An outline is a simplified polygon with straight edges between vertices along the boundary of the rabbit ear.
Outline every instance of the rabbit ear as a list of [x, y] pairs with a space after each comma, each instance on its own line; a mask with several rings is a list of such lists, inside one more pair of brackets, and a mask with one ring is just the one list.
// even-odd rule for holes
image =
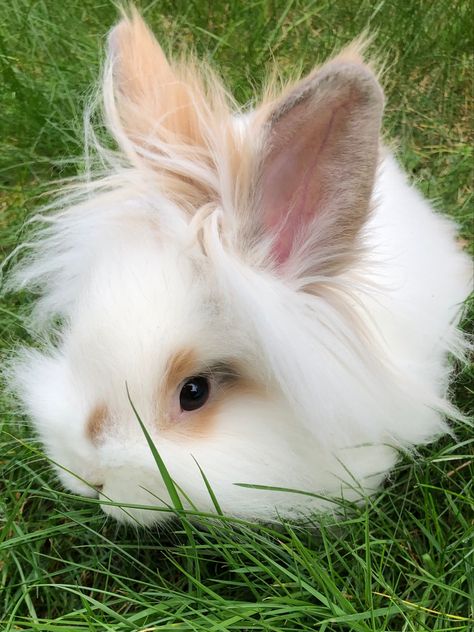
[[297, 267], [299, 274], [313, 274], [334, 275], [346, 266], [356, 248], [357, 237], [368, 215], [378, 157], [379, 134], [383, 105], [383, 93], [372, 71], [354, 53], [341, 55], [314, 72], [292, 89], [273, 106], [264, 124], [259, 176], [259, 215], [264, 233], [272, 237], [274, 259], [280, 265]]
[[[202, 142], [196, 109], [197, 96], [170, 64], [154, 36], [136, 10], [132, 8], [130, 17], [124, 17], [110, 33], [108, 45], [108, 64], [109, 72], [104, 85], [104, 96], [109, 123], [112, 122], [112, 130], [120, 144], [125, 144], [128, 138], [138, 145], [146, 146], [148, 140], [152, 139], [196, 145]], [[126, 136], [121, 138], [122, 129]]]

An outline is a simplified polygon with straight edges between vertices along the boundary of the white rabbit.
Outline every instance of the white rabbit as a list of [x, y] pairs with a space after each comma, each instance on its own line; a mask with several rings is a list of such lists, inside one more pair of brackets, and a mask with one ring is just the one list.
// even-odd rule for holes
[[[96, 143], [103, 167], [100, 174], [63, 193], [54, 213], [47, 216], [30, 255], [17, 267], [12, 284], [39, 291], [31, 327], [60, 332], [43, 350], [21, 350], [13, 361], [11, 380], [64, 484], [71, 491], [124, 503], [161, 507], [170, 500], [142, 430], [130, 404], [126, 388], [171, 475], [201, 511], [215, 511], [196, 461], [205, 473], [224, 512], [255, 520], [332, 509], [332, 497], [356, 499], [375, 490], [395, 463], [400, 452], [431, 441], [448, 431], [445, 416], [460, 417], [445, 397], [450, 375], [447, 353], [462, 357], [467, 344], [457, 327], [462, 304], [471, 287], [471, 264], [456, 243], [456, 225], [440, 215], [408, 184], [395, 160], [379, 139], [384, 95], [374, 74], [354, 45], [278, 95], [270, 89], [260, 106], [242, 115], [212, 72], [196, 63], [170, 63], [138, 14], [132, 13], [111, 32], [102, 86], [105, 121], [121, 152], [110, 152]], [[104, 511], [118, 519], [150, 524], [170, 515], [160, 511], [104, 505]], [[306, 491], [313, 495], [241, 486], [237, 483]]]

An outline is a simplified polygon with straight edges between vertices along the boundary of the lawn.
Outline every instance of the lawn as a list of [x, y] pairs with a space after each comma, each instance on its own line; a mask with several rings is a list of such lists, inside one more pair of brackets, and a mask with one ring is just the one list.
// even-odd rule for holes
[[[16, 412], [14, 400], [4, 391], [0, 396], [0, 631], [205, 630], [303, 630], [377, 632], [468, 630], [474, 623], [473, 491], [474, 457], [472, 430], [459, 426], [456, 434], [422, 450], [416, 460], [403, 459], [383, 491], [360, 507], [346, 506], [339, 522], [330, 517], [307, 524], [250, 525], [223, 517], [216, 521], [176, 519], [172, 530], [138, 530], [107, 521], [95, 503], [62, 491], [28, 425]], [[276, 59], [284, 75], [299, 67], [305, 72], [366, 28], [375, 35], [370, 51], [384, 62], [387, 99], [385, 130], [411, 177], [436, 206], [457, 219], [466, 248], [473, 248], [472, 151], [473, 12], [469, 0], [360, 0], [254, 0], [247, 2], [188, 0], [161, 1], [137, 2], [166, 49], [178, 51], [190, 44], [217, 67], [241, 103], [249, 101], [262, 84], [267, 70]], [[82, 109], [98, 75], [106, 32], [116, 19], [117, 10], [109, 0], [10, 0], [0, 6], [0, 256], [4, 260], [22, 240], [24, 222], [45, 200], [52, 180], [80, 172]], [[0, 355], [5, 358], [20, 341], [32, 341], [22, 321], [30, 299], [25, 295], [5, 296], [0, 305]], [[473, 368], [458, 366], [452, 396], [465, 413], [473, 412]]]

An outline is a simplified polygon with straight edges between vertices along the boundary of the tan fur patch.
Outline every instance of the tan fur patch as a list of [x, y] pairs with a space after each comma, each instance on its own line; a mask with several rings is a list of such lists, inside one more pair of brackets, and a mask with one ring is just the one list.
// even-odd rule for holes
[[176, 422], [169, 430], [170, 434], [177, 435], [189, 438], [203, 438], [210, 435], [214, 427], [216, 419], [222, 405], [222, 400], [214, 399], [205, 405], [202, 409], [190, 414], [186, 419]]
[[185, 415], [181, 420], [172, 422], [165, 430], [171, 434], [189, 438], [202, 438], [208, 436], [213, 430], [218, 415], [227, 402], [238, 397], [251, 395], [263, 398], [266, 394], [266, 389], [259, 383], [245, 376], [241, 367], [236, 363], [232, 366], [228, 365], [228, 375], [219, 377], [219, 373], [210, 372], [209, 376], [212, 383], [212, 389], [210, 398], [203, 408]]
[[164, 377], [160, 387], [160, 392], [161, 398], [172, 393], [183, 380], [193, 375], [197, 367], [197, 357], [195, 353], [192, 349], [183, 349], [172, 356], [167, 364]]
[[100, 404], [95, 407], [90, 414], [86, 426], [86, 433], [89, 439], [93, 442], [97, 442], [103, 432], [109, 416], [108, 408], [104, 404]]
[[[199, 364], [196, 352], [192, 349], [182, 349], [174, 354], [169, 360], [166, 366], [163, 378], [159, 386], [157, 394], [157, 408], [159, 417], [157, 422], [161, 429], [169, 435], [192, 438], [208, 436], [212, 430], [219, 412], [228, 400], [235, 397], [252, 394], [263, 397], [265, 391], [264, 387], [245, 375], [244, 368], [237, 362], [222, 362], [210, 367], [204, 367]], [[176, 390], [183, 381], [195, 375], [204, 375], [208, 376], [212, 386], [209, 400], [202, 408], [192, 412], [185, 413], [178, 419], [172, 418], [170, 411], [172, 407], [176, 405]]]
[[218, 387], [217, 393], [214, 393], [210, 402], [199, 411], [193, 415], [192, 419], [181, 424], [182, 428], [176, 428], [177, 432], [181, 431], [189, 436], [196, 437], [203, 437], [208, 436], [213, 429], [217, 416], [226, 403], [235, 398], [252, 395], [258, 397], [264, 397], [266, 394], [266, 389], [261, 385], [237, 373], [232, 383]]

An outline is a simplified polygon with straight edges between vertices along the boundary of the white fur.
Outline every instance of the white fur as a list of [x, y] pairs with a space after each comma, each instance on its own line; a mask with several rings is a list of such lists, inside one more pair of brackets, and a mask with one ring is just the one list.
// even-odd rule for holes
[[[438, 215], [407, 182], [390, 152], [386, 151], [378, 172], [374, 194], [374, 210], [365, 227], [365, 254], [356, 267], [324, 281], [325, 291], [315, 295], [300, 290], [301, 280], [284, 279], [247, 263], [223, 241], [218, 220], [234, 211], [226, 202], [207, 210], [200, 222], [193, 221], [157, 188], [152, 168], [120, 165], [115, 157], [108, 176], [85, 184], [60, 203], [65, 207], [48, 219], [30, 257], [17, 269], [15, 283], [39, 288], [41, 293], [32, 322], [50, 329], [53, 317], [62, 319], [58, 343], [43, 351], [21, 351], [14, 362], [12, 381], [50, 456], [55, 462], [63, 485], [78, 493], [95, 494], [90, 485], [103, 484], [103, 497], [119, 502], [159, 506], [170, 500], [127, 397], [126, 386], [175, 482], [182, 487], [201, 511], [214, 508], [193, 456], [204, 470], [225, 513], [257, 519], [331, 508], [331, 503], [316, 496], [354, 498], [376, 489], [397, 459], [397, 451], [433, 440], [446, 431], [445, 414], [457, 415], [445, 398], [449, 379], [448, 352], [461, 356], [465, 344], [457, 327], [462, 303], [470, 289], [471, 263], [456, 245], [454, 223]], [[160, 431], [156, 424], [156, 390], [170, 356], [183, 348], [194, 348], [203, 364], [229, 359], [239, 360], [251, 378], [266, 388], [268, 397], [245, 393], [218, 411], [213, 430], [205, 437]], [[104, 439], [94, 445], [86, 436], [85, 425], [92, 408], [105, 401], [113, 419]], [[104, 505], [106, 513], [148, 525], [167, 514], [139, 509], [122, 509]], [[236, 482], [304, 490], [315, 496], [242, 488]], [[247, 118], [236, 121], [239, 135], [246, 139]], [[108, 119], [116, 138], [123, 134], [118, 122]], [[224, 189], [230, 177], [223, 167], [219, 182]], [[221, 200], [233, 198], [223, 190]]]

